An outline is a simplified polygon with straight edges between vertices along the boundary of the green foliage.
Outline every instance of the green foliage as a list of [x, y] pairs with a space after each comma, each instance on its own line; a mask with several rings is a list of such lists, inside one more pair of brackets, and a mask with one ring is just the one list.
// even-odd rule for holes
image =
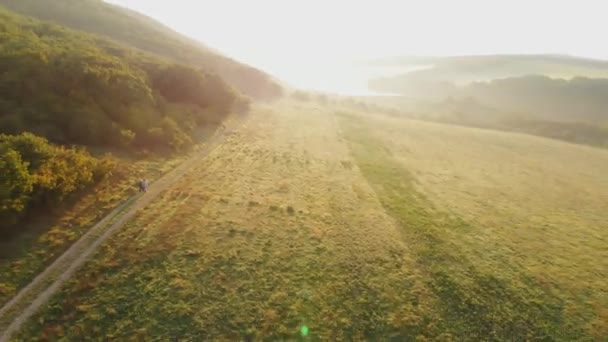
[[268, 75], [256, 69], [220, 55], [199, 43], [177, 33], [148, 17], [133, 11], [97, 0], [48, 0], [43, 2], [36, 0], [0, 0], [0, 4], [17, 12], [44, 20], [50, 21], [76, 29], [105, 36], [156, 55], [169, 58], [177, 62], [185, 63], [197, 68], [201, 67], [207, 70], [212, 70], [239, 90], [249, 96], [259, 99], [271, 99], [282, 95], [282, 89]]
[[0, 222], [5, 222], [9, 224], [14, 224], [19, 214], [23, 212], [30, 197], [31, 192], [33, 188], [33, 180], [28, 171], [28, 164], [23, 161], [19, 152], [5, 146], [0, 147]]
[[[16, 134], [27, 130], [57, 143], [123, 148], [170, 149], [176, 150], [185, 148], [190, 144], [197, 125], [220, 121], [236, 106], [243, 108], [236, 92], [220, 78], [184, 65], [170, 64], [96, 37], [75, 32], [56, 25], [23, 18], [0, 8], [0, 20], [3, 24], [0, 33], [0, 72], [3, 76], [0, 82], [0, 133]], [[190, 118], [183, 118], [186, 111]]]
[[26, 219], [21, 220], [15, 225], [10, 226], [5, 224], [0, 230], [0, 306], [17, 294], [19, 290], [37, 276], [42, 269], [50, 264], [95, 224], [123, 202], [136, 191], [134, 185], [140, 177], [148, 177], [152, 182], [156, 179], [183, 162], [185, 157], [182, 153], [168, 156], [155, 156], [143, 159], [118, 159], [111, 156], [106, 156], [99, 160], [95, 175], [94, 184], [61, 202], [53, 201], [48, 209], [42, 208], [41, 204], [31, 203]]
[[82, 148], [68, 148], [51, 144], [45, 139], [29, 133], [25, 133], [18, 135], [0, 135], [0, 227], [4, 228], [13, 226], [23, 214], [33, 207], [50, 205], [55, 201], [61, 201], [67, 196], [89, 185], [111, 169], [111, 163], [94, 158]]

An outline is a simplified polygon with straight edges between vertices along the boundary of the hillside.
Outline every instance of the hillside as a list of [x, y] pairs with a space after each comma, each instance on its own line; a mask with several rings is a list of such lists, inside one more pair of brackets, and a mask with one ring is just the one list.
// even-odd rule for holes
[[[117, 162], [114, 158], [97, 158], [104, 152], [116, 152], [122, 156], [150, 156], [150, 152], [168, 154], [186, 151], [201, 139], [201, 130], [214, 130], [231, 112], [247, 110], [249, 102], [217, 76], [205, 73], [188, 66], [165, 61], [99, 37], [17, 15], [0, 7], [0, 171], [0, 236], [3, 240], [23, 233], [26, 238], [31, 232], [25, 221], [29, 218], [63, 207], [110, 174]], [[116, 181], [127, 181], [135, 175], [122, 174]], [[50, 220], [39, 226], [51, 229], [54, 221]], [[92, 156], [84, 147], [97, 155]]]
[[136, 12], [98, 0], [47, 0], [43, 1], [35, 0], [0, 0], [0, 4], [16, 12], [41, 19], [50, 21], [76, 29], [105, 36], [133, 47], [198, 68], [202, 68], [208, 72], [216, 72], [224, 79], [246, 95], [260, 99], [271, 99], [281, 95], [281, 87], [274, 82], [270, 76], [252, 67], [240, 63], [223, 56], [199, 43], [177, 33], [150, 18]]
[[17, 133], [28, 131], [47, 138], [55, 143], [120, 148], [149, 149], [168, 148], [178, 150], [189, 145], [199, 126], [218, 121], [237, 106], [244, 105], [243, 100], [221, 79], [186, 66], [167, 62], [101, 38], [13, 14], [0, 8], [1, 31], [0, 52], [2, 78], [0, 82], [0, 133]]
[[301, 103], [254, 108], [254, 113], [221, 144], [167, 191], [163, 192], [102, 247], [100, 251], [16, 337], [20, 340], [84, 339], [95, 335], [113, 339], [167, 337], [189, 340], [294, 340], [305, 336], [314, 340], [590, 340], [599, 340], [608, 333], [605, 291], [607, 273], [605, 206], [608, 190], [602, 176], [608, 172], [607, 151], [522, 135], [334, 111], [337, 108]]
[[577, 77], [567, 80], [551, 78], [544, 76], [526, 76], [522, 77], [499, 79], [488, 82], [476, 82], [459, 90], [456, 94], [461, 97], [472, 97], [481, 102], [497, 108], [520, 112], [525, 112], [538, 119], [571, 121], [608, 122], [608, 114], [605, 109], [608, 105], [608, 79]]

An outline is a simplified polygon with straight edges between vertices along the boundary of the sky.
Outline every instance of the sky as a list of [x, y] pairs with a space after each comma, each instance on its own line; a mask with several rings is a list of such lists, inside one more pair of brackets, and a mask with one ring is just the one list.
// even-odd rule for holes
[[139, 11], [159, 20], [177, 31], [192, 37], [234, 58], [272, 72], [284, 74], [305, 65], [334, 65], [356, 60], [404, 55], [457, 55], [511, 53], [560, 53], [595, 58], [608, 59], [608, 44], [604, 44], [608, 25], [605, 15], [608, 9], [608, 1], [586, 0], [390, 0], [299, 0], [107, 0]]

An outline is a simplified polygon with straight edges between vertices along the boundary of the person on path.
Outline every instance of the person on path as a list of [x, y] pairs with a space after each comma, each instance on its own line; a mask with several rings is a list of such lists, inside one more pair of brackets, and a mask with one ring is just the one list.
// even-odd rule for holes
[[145, 179], [142, 178], [142, 180], [141, 178], [138, 184], [139, 186], [139, 192], [145, 192]]

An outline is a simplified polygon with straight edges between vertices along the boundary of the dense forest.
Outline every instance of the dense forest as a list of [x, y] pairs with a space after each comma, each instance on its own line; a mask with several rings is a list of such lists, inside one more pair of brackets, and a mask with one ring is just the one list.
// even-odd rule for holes
[[56, 25], [22, 17], [0, 9], [0, 129], [0, 133], [14, 134], [28, 131], [47, 138], [54, 143], [138, 149], [168, 148], [178, 150], [185, 147], [190, 143], [197, 126], [210, 121], [218, 121], [235, 107], [246, 108], [247, 101], [217, 76], [191, 67], [163, 61], [104, 39], [70, 30]]
[[246, 95], [256, 99], [272, 99], [282, 95], [282, 88], [266, 74], [259, 70], [243, 64], [221, 55], [197, 42], [179, 34], [150, 18], [128, 9], [106, 3], [100, 0], [18, 0], [0, 0], [0, 4], [19, 13], [87, 32], [102, 35], [123, 43], [153, 54], [195, 67], [215, 72], [241, 92]]

